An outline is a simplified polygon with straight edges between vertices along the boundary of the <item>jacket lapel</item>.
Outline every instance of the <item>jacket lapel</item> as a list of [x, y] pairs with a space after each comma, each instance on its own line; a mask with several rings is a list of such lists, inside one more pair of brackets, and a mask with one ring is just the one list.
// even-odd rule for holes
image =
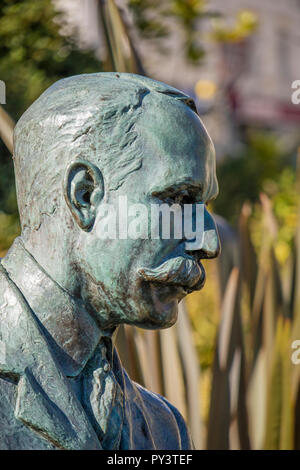
[[37, 319], [19, 290], [11, 280], [0, 263], [0, 344], [1, 348], [0, 363], [0, 374], [18, 377], [17, 396], [15, 411], [15, 417], [32, 429], [61, 449], [82, 450], [94, 449], [98, 451], [102, 448], [96, 434], [76, 396], [54, 357], [47, 341], [40, 329]]

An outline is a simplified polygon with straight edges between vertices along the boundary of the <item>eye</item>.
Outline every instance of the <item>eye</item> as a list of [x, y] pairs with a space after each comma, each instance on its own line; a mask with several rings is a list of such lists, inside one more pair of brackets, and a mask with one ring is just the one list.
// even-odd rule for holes
[[166, 197], [166, 202], [171, 205], [174, 204], [178, 204], [184, 206], [182, 205], [189, 204], [193, 204], [196, 202], [194, 197], [188, 194], [176, 194], [178, 195], [170, 196], [167, 199]]
[[194, 196], [190, 195], [184, 195], [181, 199], [181, 203], [182, 205], [187, 204], [194, 204], [196, 201]]

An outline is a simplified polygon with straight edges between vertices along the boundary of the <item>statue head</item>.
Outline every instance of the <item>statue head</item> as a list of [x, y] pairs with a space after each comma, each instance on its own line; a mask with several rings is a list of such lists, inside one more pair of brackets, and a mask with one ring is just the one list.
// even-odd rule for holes
[[[215, 170], [215, 154], [212, 142], [198, 115], [193, 101], [183, 93], [165, 84], [137, 75], [122, 73], [98, 73], [67, 78], [54, 84], [26, 111], [17, 124], [14, 137], [14, 158], [17, 193], [24, 244], [49, 275], [73, 295], [82, 298], [103, 329], [113, 327], [120, 323], [134, 324], [148, 328], [160, 328], [171, 326], [177, 319], [177, 304], [186, 294], [202, 287], [206, 278], [200, 259], [217, 257], [219, 250], [219, 240], [215, 224], [206, 207], [207, 203], [217, 195], [218, 187]], [[179, 236], [174, 236], [176, 221], [180, 219], [183, 228], [185, 219], [189, 218], [192, 226], [197, 228], [197, 216], [199, 207], [203, 225], [202, 237], [194, 244], [188, 243], [184, 231]], [[170, 236], [162, 236], [159, 218], [153, 223], [153, 215], [163, 205], [172, 209], [169, 214]], [[182, 209], [185, 204], [189, 207], [189, 212]]]

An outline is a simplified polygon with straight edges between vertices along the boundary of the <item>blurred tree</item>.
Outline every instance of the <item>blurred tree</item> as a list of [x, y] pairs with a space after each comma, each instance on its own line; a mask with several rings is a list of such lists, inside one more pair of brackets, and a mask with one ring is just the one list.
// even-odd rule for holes
[[226, 156], [218, 163], [218, 176], [220, 187], [220, 192], [218, 197], [214, 203], [214, 210], [231, 222], [235, 224], [240, 213], [240, 209], [245, 201], [248, 200], [253, 203], [259, 199], [259, 195], [261, 191], [265, 190], [266, 183], [269, 182], [268, 195], [271, 190], [271, 181], [277, 181], [286, 163], [286, 156], [280, 148], [277, 140], [272, 134], [262, 131], [248, 129], [244, 134], [243, 145], [240, 151], [235, 155]]
[[224, 217], [236, 226], [243, 204], [248, 201], [255, 205], [251, 221], [251, 231], [256, 249], [260, 250], [261, 240], [261, 229], [260, 224], [262, 217], [259, 197], [261, 192], [266, 193], [272, 200], [274, 213], [279, 224], [279, 230], [275, 248], [276, 253], [280, 261], [284, 262], [289, 254], [292, 246], [292, 241], [297, 221], [298, 193], [295, 186], [296, 174], [294, 155], [284, 150], [281, 146], [279, 140], [274, 133], [265, 130], [249, 129], [243, 131], [243, 146], [237, 155], [224, 157], [218, 164], [217, 172], [220, 188], [218, 197], [213, 204], [214, 211]]
[[209, 8], [209, 0], [166, 0], [162, 2], [159, 0], [129, 0], [128, 5], [133, 13], [135, 21], [135, 25], [142, 36], [151, 40], [157, 40], [157, 44], [163, 50], [163, 43], [160, 39], [169, 35], [170, 31], [171, 23], [175, 23], [177, 28], [183, 35], [183, 47], [187, 60], [196, 65], [200, 64], [205, 55], [205, 49], [203, 41], [204, 37], [204, 33], [203, 28], [205, 20], [213, 19], [213, 21], [205, 31], [206, 39], [207, 35], [211, 40], [221, 42], [237, 42], [243, 40], [253, 32], [257, 25], [257, 18], [255, 14], [248, 10], [242, 10], [236, 15], [236, 19], [234, 25], [227, 25], [225, 20], [219, 12]]
[[14, 118], [18, 118], [25, 110], [40, 94], [44, 90], [56, 80], [73, 74], [95, 72], [102, 68], [92, 52], [79, 50], [73, 37], [62, 36], [60, 32], [63, 24], [63, 17], [55, 11], [51, 0], [41, 0], [37, 2], [33, 0], [2, 0], [0, 8], [0, 78], [5, 81], [7, 89], [7, 102], [6, 109]]
[[198, 64], [205, 55], [205, 51], [200, 33], [202, 20], [220, 17], [219, 13], [208, 9], [208, 0], [169, 0], [162, 2], [158, 0], [129, 0], [128, 5], [134, 14], [135, 24], [140, 34], [147, 39], [156, 40], [158, 45], [162, 46], [161, 38], [167, 36], [170, 32], [170, 19], [174, 21], [178, 26], [180, 31], [183, 32], [183, 46], [186, 57], [191, 63]]
[[235, 24], [230, 26], [227, 25], [223, 18], [217, 18], [214, 25], [214, 28], [211, 35], [213, 39], [219, 42], [224, 43], [240, 42], [242, 40], [248, 37], [256, 28], [258, 24], [258, 20], [256, 15], [252, 11], [246, 10], [241, 10], [236, 15]]

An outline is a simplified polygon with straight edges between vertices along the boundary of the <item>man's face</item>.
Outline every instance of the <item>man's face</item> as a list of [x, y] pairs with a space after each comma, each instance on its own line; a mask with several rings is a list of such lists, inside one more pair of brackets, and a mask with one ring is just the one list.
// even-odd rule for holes
[[[217, 196], [217, 183], [215, 173], [215, 156], [212, 144], [198, 116], [185, 104], [163, 95], [159, 99], [149, 94], [144, 100], [145, 111], [139, 119], [136, 125], [143, 151], [143, 163], [141, 168], [128, 176], [124, 184], [117, 190], [107, 191], [98, 211], [95, 225], [92, 231], [84, 235], [82, 263], [88, 273], [89, 283], [86, 294], [87, 298], [107, 326], [122, 323], [133, 324], [148, 328], [162, 328], [170, 326], [176, 322], [178, 302], [189, 292], [202, 288], [205, 278], [205, 273], [200, 258], [213, 258], [219, 253], [219, 241], [215, 225], [205, 208], [204, 221], [204, 237], [201, 245], [187, 251], [184, 233], [180, 239], [173, 237], [171, 229], [169, 238], [155, 238], [151, 237], [151, 205], [168, 204], [190, 204], [205, 203]], [[108, 232], [107, 218], [104, 214], [104, 204], [110, 205], [115, 213], [117, 222], [124, 221], [125, 197], [129, 213], [127, 224], [130, 228], [129, 233], [120, 239], [117, 225], [117, 237], [104, 239], [99, 237], [99, 233]], [[134, 238], [142, 229], [144, 238]], [[143, 206], [132, 206], [139, 203]], [[183, 224], [185, 215], [183, 210]]]

